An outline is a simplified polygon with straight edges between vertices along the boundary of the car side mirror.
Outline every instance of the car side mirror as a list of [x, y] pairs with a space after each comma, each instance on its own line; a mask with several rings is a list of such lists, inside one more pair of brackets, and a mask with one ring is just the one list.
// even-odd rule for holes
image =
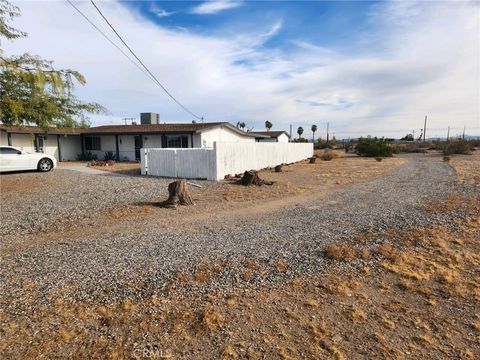
[[19, 151], [18, 150], [17, 155], [21, 155], [22, 153], [23, 152]]

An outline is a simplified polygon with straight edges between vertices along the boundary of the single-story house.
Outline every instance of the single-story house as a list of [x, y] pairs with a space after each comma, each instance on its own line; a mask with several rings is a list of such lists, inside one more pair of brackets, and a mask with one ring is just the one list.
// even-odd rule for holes
[[254, 134], [256, 137], [256, 141], [259, 142], [273, 142], [288, 143], [290, 139], [290, 138], [289, 134], [285, 131], [256, 131], [254, 132], [250, 132], [250, 134]]
[[111, 125], [94, 127], [82, 130], [81, 134], [84, 146], [83, 151], [89, 151], [101, 158], [108, 151], [113, 152], [118, 160], [140, 160], [140, 148], [212, 148], [214, 142], [255, 142], [256, 136], [243, 131], [225, 121], [216, 123], [190, 123], [123, 125]]
[[[44, 129], [33, 126], [10, 126], [0, 125], [0, 144], [13, 146], [29, 152], [42, 152], [53, 155], [60, 161], [75, 160], [79, 154], [90, 152], [95, 155], [102, 160], [107, 152], [111, 152], [117, 160], [138, 161], [140, 157], [140, 148], [212, 148], [214, 142], [254, 142], [274, 136], [276, 132], [266, 135], [243, 131], [227, 122], [158, 124], [153, 116], [150, 124], [145, 116], [141, 124], [125, 125], [109, 125], [86, 128], [52, 128]], [[279, 137], [271, 141], [281, 141]]]

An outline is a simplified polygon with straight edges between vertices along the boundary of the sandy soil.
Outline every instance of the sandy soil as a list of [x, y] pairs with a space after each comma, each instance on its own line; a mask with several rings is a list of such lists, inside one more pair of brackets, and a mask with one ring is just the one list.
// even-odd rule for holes
[[473, 154], [469, 155], [454, 155], [450, 156], [451, 160], [449, 162], [452, 167], [456, 170], [459, 175], [460, 180], [469, 184], [477, 186], [480, 186], [480, 150], [476, 150]]
[[[32, 295], [22, 300], [30, 305], [38, 304], [33, 318], [20, 316], [15, 323], [11, 322], [4, 328], [0, 350], [6, 354], [22, 348], [24, 358], [52, 357], [69, 354], [79, 358], [245, 359], [317, 359], [424, 358], [435, 359], [450, 358], [473, 359], [480, 357], [480, 288], [478, 280], [480, 273], [480, 212], [479, 201], [463, 201], [431, 208], [431, 211], [444, 211], [445, 207], [454, 210], [457, 203], [469, 203], [468, 214], [455, 231], [440, 225], [408, 232], [368, 234], [352, 239], [347, 253], [337, 249], [344, 244], [333, 245], [325, 255], [331, 258], [330, 271], [305, 278], [287, 278], [283, 285], [271, 287], [244, 286], [210, 292], [195, 291], [196, 287], [214, 281], [216, 275], [229, 265], [228, 261], [198, 264], [196, 272], [191, 276], [180, 274], [168, 287], [167, 293], [152, 293], [135, 302], [127, 300], [106, 304], [66, 301], [63, 292], [74, 291], [74, 287], [60, 290], [46, 299], [38, 298], [39, 291], [33, 284], [25, 284]], [[245, 279], [253, 278], [265, 270], [253, 261], [246, 261], [243, 267], [230, 269]], [[289, 263], [281, 262], [271, 265], [280, 273], [286, 273]], [[32, 320], [41, 321], [37, 330], [29, 328]], [[136, 287], [142, 284], [124, 284]]]

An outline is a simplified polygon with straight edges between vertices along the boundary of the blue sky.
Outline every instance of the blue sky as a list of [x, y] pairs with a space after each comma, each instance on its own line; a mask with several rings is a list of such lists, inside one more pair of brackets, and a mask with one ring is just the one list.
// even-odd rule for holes
[[[290, 125], [308, 130], [315, 123], [322, 132], [327, 122], [339, 138], [371, 134], [400, 137], [423, 126], [423, 116], [429, 115], [429, 136], [444, 136], [449, 125], [452, 134], [461, 133], [465, 124], [468, 133], [480, 135], [480, 45], [478, 39], [480, 28], [480, 3], [473, 1], [308, 1], [245, 1], [216, 0], [212, 1], [96, 1], [98, 5], [134, 50], [169, 90], [184, 104], [207, 121], [245, 121], [249, 128], [261, 130], [266, 119], [272, 122], [275, 129], [288, 130]], [[83, 99], [96, 101], [109, 108], [110, 116], [91, 116], [93, 124], [120, 124], [123, 117], [138, 117], [141, 111], [159, 112], [162, 122], [188, 122], [194, 119], [170, 99], [102, 37], [64, 1], [16, 1], [23, 14], [14, 24], [29, 33], [29, 37], [2, 44], [9, 55], [28, 52], [53, 60], [57, 66], [79, 70], [87, 77], [87, 86], [77, 88], [77, 94]], [[122, 46], [88, 1], [75, 1], [76, 5], [114, 41]]]
[[139, 11], [146, 18], [158, 25], [174, 28], [182, 28], [193, 32], [210, 36], [230, 35], [254, 28], [261, 30], [268, 31], [274, 23], [282, 22], [282, 27], [277, 36], [264, 44], [266, 48], [280, 48], [287, 50], [291, 48], [293, 41], [304, 41], [323, 47], [331, 47], [339, 50], [346, 49], [353, 49], [362, 41], [361, 34], [369, 31], [372, 27], [367, 16], [378, 3], [369, 1], [256, 1], [237, 1], [227, 2], [238, 6], [220, 11], [204, 14], [200, 14], [193, 12], [202, 3], [189, 1], [143, 1], [131, 2], [125, 1], [125, 5]]

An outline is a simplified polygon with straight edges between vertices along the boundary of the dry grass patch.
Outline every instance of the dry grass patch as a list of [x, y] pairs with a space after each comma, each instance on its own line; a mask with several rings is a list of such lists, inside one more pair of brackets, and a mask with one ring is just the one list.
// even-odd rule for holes
[[348, 245], [340, 243], [334, 243], [328, 245], [326, 251], [327, 256], [332, 259], [335, 260], [354, 260], [356, 257], [357, 253], [356, 249]]

